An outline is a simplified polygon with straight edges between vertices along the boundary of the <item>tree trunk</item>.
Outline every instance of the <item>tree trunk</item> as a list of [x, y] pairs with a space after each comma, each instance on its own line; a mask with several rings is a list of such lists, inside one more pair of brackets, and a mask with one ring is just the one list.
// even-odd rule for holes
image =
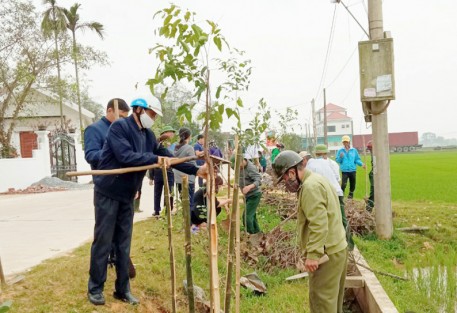
[[168, 228], [169, 250], [170, 263], [171, 277], [172, 301], [172, 312], [175, 313], [177, 312], [177, 304], [176, 281], [176, 274], [174, 253], [172, 235], [172, 221], [170, 199], [170, 192], [168, 184], [167, 169], [165, 165], [165, 160], [162, 160], [161, 163], [164, 183], [165, 199], [164, 198], [167, 215]]
[[[240, 165], [242, 158], [241, 152], [238, 146], [238, 137], [236, 137], [235, 142], [236, 142], [235, 147], [236, 154], [235, 167], [235, 173], [232, 206], [230, 223], [229, 234], [228, 248], [227, 261], [227, 271], [226, 286], [225, 303], [224, 312], [229, 313], [230, 309], [232, 285], [233, 267], [235, 260], [235, 240], [236, 228], [239, 223], [237, 223], [237, 215], [239, 219], [239, 194], [238, 181], [240, 173]], [[238, 312], [239, 310], [239, 303], [238, 300], [236, 306]], [[239, 296], [237, 293], [237, 300]]]
[[81, 136], [80, 138], [81, 142], [83, 138], [83, 131], [82, 112], [80, 96], [79, 74], [78, 70], [77, 55], [77, 47], [76, 42], [75, 31], [72, 32], [73, 38], [73, 54], [75, 70], [76, 81], [77, 97], [79, 113], [79, 120]]
[[[56, 56], [57, 65], [58, 83], [58, 92], [60, 109], [61, 125], [62, 130], [64, 127], [63, 110], [62, 91], [61, 78], [60, 59], [58, 47], [58, 34], [57, 25], [54, 25], [54, 34], [55, 46], [56, 52], [55, 50]], [[53, 18], [55, 24], [56, 22], [55, 10], [53, 6]]]
[[191, 251], [192, 253], [191, 238], [191, 231], [190, 227], [191, 223], [190, 216], [190, 203], [189, 198], [188, 175], [182, 177], [182, 206], [184, 219], [185, 241], [184, 247], [185, 249], [186, 263], [187, 285], [187, 292], [189, 304], [189, 312], [191, 313], [195, 312], [194, 293], [194, 287], [192, 273], [192, 258]]

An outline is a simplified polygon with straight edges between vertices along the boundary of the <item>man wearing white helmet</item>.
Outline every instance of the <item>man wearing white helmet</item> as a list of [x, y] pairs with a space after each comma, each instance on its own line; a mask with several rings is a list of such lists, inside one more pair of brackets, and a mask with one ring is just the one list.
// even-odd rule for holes
[[[133, 224], [133, 200], [142, 183], [146, 171], [141, 171], [117, 175], [95, 176], [94, 181], [95, 186], [94, 190], [95, 218], [94, 240], [91, 249], [90, 274], [88, 285], [88, 297], [90, 302], [96, 305], [106, 304], [103, 292], [106, 279], [107, 262], [111, 244], [114, 239], [116, 250], [116, 270], [117, 278], [115, 284], [114, 298], [132, 304], [138, 304], [139, 300], [131, 294], [128, 273], [128, 261], [129, 257]], [[139, 98], [132, 101], [133, 114], [124, 119], [120, 119], [112, 123], [108, 131], [97, 169], [104, 170], [156, 164], [164, 157], [174, 157], [168, 149], [160, 145], [154, 134], [150, 129], [157, 115], [162, 116], [161, 104], [157, 98], [153, 97], [147, 100]], [[190, 175], [206, 176], [206, 166], [199, 167], [189, 163], [183, 163], [172, 167]]]
[[340, 168], [342, 173], [342, 182], [341, 187], [344, 194], [348, 179], [349, 180], [350, 186], [349, 193], [347, 198], [352, 200], [356, 185], [356, 166], [360, 166], [365, 169], [365, 164], [361, 160], [359, 154], [355, 148], [351, 148], [350, 143], [350, 138], [347, 134], [342, 137], [342, 142], [344, 147], [338, 150], [336, 154], [336, 162], [340, 164]]

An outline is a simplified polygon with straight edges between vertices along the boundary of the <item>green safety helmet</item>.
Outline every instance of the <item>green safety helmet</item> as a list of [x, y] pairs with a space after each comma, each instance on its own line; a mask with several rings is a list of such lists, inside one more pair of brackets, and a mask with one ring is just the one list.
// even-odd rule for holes
[[285, 150], [278, 154], [273, 164], [272, 165], [276, 175], [278, 178], [276, 184], [279, 183], [282, 179], [283, 175], [291, 168], [302, 162], [303, 162], [303, 158], [297, 153], [295, 151], [289, 150]]
[[326, 145], [324, 144], [319, 144], [315, 146], [314, 153], [317, 154], [323, 154], [328, 153], [328, 149]]
[[175, 128], [174, 130], [172, 126], [168, 125], [167, 125], [163, 127], [160, 133], [160, 135], [161, 135], [167, 132], [172, 132], [176, 133], [176, 132]]

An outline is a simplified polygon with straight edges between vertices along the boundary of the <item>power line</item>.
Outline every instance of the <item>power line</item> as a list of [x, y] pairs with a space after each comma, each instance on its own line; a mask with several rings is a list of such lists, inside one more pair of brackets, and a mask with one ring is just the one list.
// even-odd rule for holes
[[345, 2], [341, 1], [340, 2], [351, 16], [356, 22], [363, 31], [367, 36], [369, 39], [370, 37], [368, 33], [363, 27], [361, 24], [357, 19], [352, 13], [349, 9], [344, 3]]
[[327, 48], [326, 57], [325, 55], [324, 65], [322, 73], [316, 94], [315, 98], [317, 102], [317, 99], [320, 93], [324, 79], [328, 63], [328, 61], [332, 44], [335, 27], [335, 23], [337, 6], [335, 4], [332, 21], [329, 38]]
[[[348, 58], [343, 66], [333, 80], [328, 84], [326, 88], [330, 87], [339, 77], [344, 71], [354, 55], [357, 50], [358, 46], [357, 44]], [[363, 39], [363, 35], [362, 37], [359, 41]]]

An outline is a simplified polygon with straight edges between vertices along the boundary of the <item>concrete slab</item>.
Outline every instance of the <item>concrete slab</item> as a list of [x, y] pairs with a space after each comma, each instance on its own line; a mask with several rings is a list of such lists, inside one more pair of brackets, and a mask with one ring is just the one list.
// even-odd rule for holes
[[[44, 260], [70, 251], [93, 238], [94, 217], [93, 198], [93, 189], [76, 190], [53, 192], [39, 194], [11, 195], [0, 196], [0, 254], [4, 272], [7, 277], [24, 271], [40, 263]], [[135, 214], [135, 221], [142, 220], [153, 214], [153, 186], [148, 186], [148, 179], [143, 181], [141, 208], [143, 212]]]

